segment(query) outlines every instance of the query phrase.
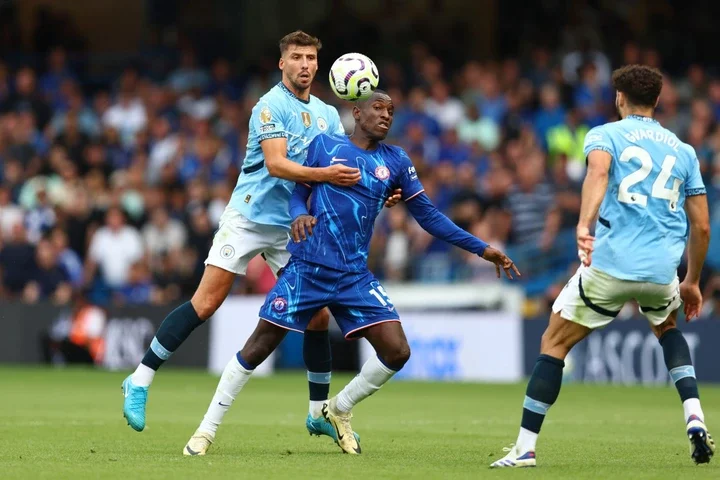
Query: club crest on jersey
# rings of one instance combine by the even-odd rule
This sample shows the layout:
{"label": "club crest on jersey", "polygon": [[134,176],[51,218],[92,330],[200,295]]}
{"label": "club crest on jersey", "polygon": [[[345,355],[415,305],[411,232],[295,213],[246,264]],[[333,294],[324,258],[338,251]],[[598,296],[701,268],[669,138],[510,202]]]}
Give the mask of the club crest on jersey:
{"label": "club crest on jersey", "polygon": [[324,131],[326,131],[328,126],[326,121],[321,117],[320,116],[317,120],[317,125],[319,130]]}
{"label": "club crest on jersey", "polygon": [[272,119],[272,115],[270,109],[266,106],[261,109],[261,110],[259,115],[261,123],[265,124],[269,123]]}
{"label": "club crest on jersey", "polygon": [[388,168],[384,166],[378,166],[375,171],[375,175],[378,179],[383,181],[386,180],[390,177],[390,172]]}
{"label": "club crest on jersey", "polygon": [[221,248],[220,253],[221,257],[228,259],[232,258],[234,256],[235,252],[234,248],[230,245],[225,245]]}
{"label": "club crest on jersey", "polygon": [[284,299],[285,298],[279,297],[274,300],[273,299],[272,306],[273,310],[280,313],[284,312],[287,308],[288,302]]}
{"label": "club crest on jersey", "polygon": [[302,112],[301,116],[302,116],[303,123],[306,128],[309,128],[312,124],[311,117],[309,113],[307,112]]}

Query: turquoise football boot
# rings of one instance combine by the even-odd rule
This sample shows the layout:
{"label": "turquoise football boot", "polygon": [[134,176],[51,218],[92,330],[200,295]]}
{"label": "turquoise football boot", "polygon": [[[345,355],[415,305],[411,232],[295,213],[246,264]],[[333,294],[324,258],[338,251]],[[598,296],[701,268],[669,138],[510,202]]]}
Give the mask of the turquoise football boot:
{"label": "turquoise football boot", "polygon": [[148,387],[140,387],[133,384],[130,375],[124,381],[122,385],[122,389],[124,397],[123,414],[130,426],[135,430],[139,432],[144,430],[146,422],[146,406],[148,391]]}
{"label": "turquoise football boot", "polygon": [[[306,426],[308,431],[311,436],[313,435],[317,436],[326,435],[332,438],[335,443],[337,443],[337,436],[335,428],[322,416],[318,418],[313,418],[309,412],[306,421]],[[360,436],[355,432],[353,432],[357,442],[360,443]]]}

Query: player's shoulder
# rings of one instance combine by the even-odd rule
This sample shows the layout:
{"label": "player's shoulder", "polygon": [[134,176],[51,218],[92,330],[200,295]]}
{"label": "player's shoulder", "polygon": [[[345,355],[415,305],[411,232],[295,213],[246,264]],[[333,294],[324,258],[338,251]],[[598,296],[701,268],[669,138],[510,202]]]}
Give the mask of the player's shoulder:
{"label": "player's shoulder", "polygon": [[409,161],[409,156],[405,150],[402,147],[384,142],[380,142],[380,148],[384,149],[383,154],[388,155],[398,160],[404,161],[405,160]]}
{"label": "player's shoulder", "polygon": [[275,85],[258,99],[258,101],[255,106],[255,108],[263,108],[264,106],[281,107],[285,106],[287,104],[288,98],[279,85]]}
{"label": "player's shoulder", "polygon": [[316,144],[330,145],[346,144],[349,137],[341,135],[329,133],[321,133],[315,136],[310,144],[318,145]]}

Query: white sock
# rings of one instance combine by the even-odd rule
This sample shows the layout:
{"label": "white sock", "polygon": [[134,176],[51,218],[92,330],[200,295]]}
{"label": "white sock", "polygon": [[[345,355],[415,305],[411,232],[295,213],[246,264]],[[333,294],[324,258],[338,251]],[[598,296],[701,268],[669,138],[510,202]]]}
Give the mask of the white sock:
{"label": "white sock", "polygon": [[239,363],[236,356],[234,356],[228,363],[224,370],[215,393],[202,422],[197,430],[215,435],[218,427],[221,423],[224,416],[243,387],[248,381],[254,370],[247,370]]}
{"label": "white sock", "polygon": [[322,415],[322,409],[323,405],[327,400],[321,401],[323,400],[319,401],[310,400],[309,403],[309,412],[313,419],[314,418],[320,418]]}
{"label": "white sock", "polygon": [[149,367],[141,363],[132,375],[131,380],[134,385],[142,387],[149,387],[153,381],[156,371]]}
{"label": "white sock", "polygon": [[535,451],[537,438],[538,438],[538,433],[532,432],[526,429],[521,427],[516,444],[517,447],[520,454],[523,454],[530,451]]}
{"label": "white sock", "polygon": [[372,356],[363,366],[360,372],[337,396],[337,408],[342,412],[348,412],[358,403],[374,393],[382,387],[382,385],[392,378],[397,372],[388,368],[381,362],[377,356]]}
{"label": "white sock", "polygon": [[685,421],[687,422],[688,418],[693,415],[698,416],[704,423],[704,414],[701,407],[700,400],[697,398],[689,398],[683,402],[683,406]]}

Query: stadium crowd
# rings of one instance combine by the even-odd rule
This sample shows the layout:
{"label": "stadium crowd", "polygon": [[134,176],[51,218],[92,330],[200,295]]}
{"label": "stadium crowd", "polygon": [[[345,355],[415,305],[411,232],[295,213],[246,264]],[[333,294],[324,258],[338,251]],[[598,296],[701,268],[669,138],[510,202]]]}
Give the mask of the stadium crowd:
{"label": "stadium crowd", "polygon": [[[75,291],[89,292],[97,302],[166,303],[191,294],[199,280],[215,228],[232,191],[244,156],[249,114],[258,97],[279,80],[278,70],[243,76],[227,58],[199,58],[191,48],[178,51],[176,64],[166,69],[135,63],[101,86],[85,83],[60,46],[51,50],[42,68],[0,63],[0,267],[2,271],[2,298],[67,302]],[[609,58],[598,50],[553,52],[538,45],[526,59],[507,58],[499,62],[468,61],[460,70],[451,71],[423,45],[413,45],[411,64],[380,62],[381,86],[391,94],[397,110],[389,141],[403,146],[409,153],[432,200],[458,224],[497,247],[506,248],[525,274],[523,282],[530,296],[552,296],[575,261],[574,231],[584,170],[583,139],[589,128],[615,119],[614,93],[610,84],[611,69],[624,63],[644,63],[662,68],[660,53],[628,43],[621,58]],[[423,233],[402,205],[384,211],[372,244],[371,269],[385,280],[426,282],[487,281],[495,277],[493,267]],[[720,166],[720,81],[699,65],[692,65],[682,77],[666,78],[656,118],[695,148],[703,169],[716,225]],[[267,292],[275,279],[259,257],[251,264],[247,277],[238,279],[236,293]],[[321,56],[321,69],[311,92],[338,107],[347,129],[352,125],[351,106],[334,98],[324,81],[331,59]],[[720,282],[710,280],[707,285],[720,291]]]}

